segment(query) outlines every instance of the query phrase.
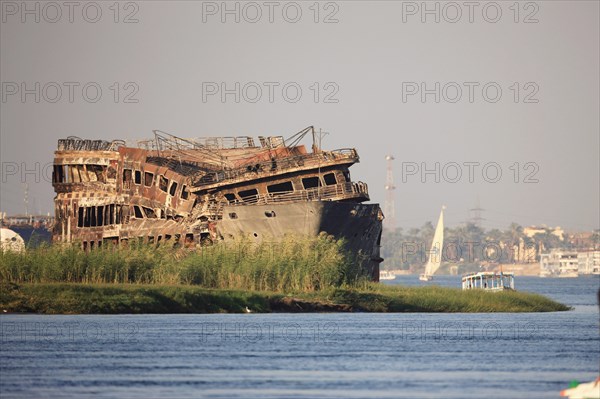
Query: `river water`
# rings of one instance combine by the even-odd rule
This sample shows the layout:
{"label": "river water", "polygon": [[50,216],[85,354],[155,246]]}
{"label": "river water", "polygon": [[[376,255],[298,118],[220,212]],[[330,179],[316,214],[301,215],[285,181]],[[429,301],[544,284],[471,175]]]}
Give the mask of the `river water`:
{"label": "river water", "polygon": [[[278,398],[331,397],[450,398],[558,398],[560,390],[566,388],[571,380],[588,381],[598,376],[600,357],[599,319],[597,300],[600,278],[595,276],[570,279],[523,277],[516,278],[517,289],[540,293],[574,307],[570,312],[511,314],[316,314],[94,315],[61,316],[49,315],[0,315],[0,397],[5,398],[83,398],[87,397],[114,398],[269,397]],[[434,283],[445,286],[459,286],[459,277],[441,276]],[[400,276],[389,284],[418,285],[417,276]]]}

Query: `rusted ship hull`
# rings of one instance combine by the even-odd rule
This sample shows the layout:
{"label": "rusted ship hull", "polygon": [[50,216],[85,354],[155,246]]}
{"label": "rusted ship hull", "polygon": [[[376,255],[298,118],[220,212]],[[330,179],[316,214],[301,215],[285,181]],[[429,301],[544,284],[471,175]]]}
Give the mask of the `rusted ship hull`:
{"label": "rusted ship hull", "polygon": [[[277,239],[289,234],[312,236],[324,232],[345,240],[349,249],[364,258],[363,267],[374,280],[378,280],[379,248],[383,215],[378,204],[364,204],[369,198],[367,184],[350,180],[349,167],[360,160],[355,149],[324,151],[316,145],[314,128],[310,127],[285,140],[281,137],[259,137],[260,145],[256,145],[252,137],[207,138],[198,140],[183,139],[161,132],[155,132],[155,140],[148,140],[133,148],[118,140],[112,142],[85,140],[73,137],[59,141],[54,162],[53,185],[56,192],[55,203],[56,222],[53,233],[54,241],[79,243],[85,249],[128,243],[132,240],[155,244],[168,241],[189,247],[206,245],[219,240],[229,241],[249,237],[256,240]],[[308,152],[299,141],[310,132],[313,137],[312,152]]]}
{"label": "rusted ship hull", "polygon": [[344,239],[347,249],[358,256],[362,261],[362,266],[374,280],[378,280],[380,257],[380,244],[382,228],[382,223],[378,216],[380,211],[378,204],[362,204],[327,201],[313,201],[300,203],[245,206],[228,206],[224,208],[224,214],[223,218],[216,227],[217,235],[226,241],[233,241],[241,239],[275,241],[286,235],[305,236],[309,237],[317,235],[322,232]]}

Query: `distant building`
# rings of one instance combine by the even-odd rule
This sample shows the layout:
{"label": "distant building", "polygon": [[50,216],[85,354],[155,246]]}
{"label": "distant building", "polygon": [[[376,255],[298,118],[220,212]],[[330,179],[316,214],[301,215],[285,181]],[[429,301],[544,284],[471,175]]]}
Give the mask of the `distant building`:
{"label": "distant building", "polygon": [[578,270],[580,274],[600,274],[600,250],[594,250],[592,251],[584,251],[578,252],[577,258],[578,262]]}
{"label": "distant building", "polygon": [[523,228],[523,234],[529,238],[533,238],[537,234],[544,234],[549,229],[550,233],[562,240],[564,239],[565,233],[563,229],[559,226],[553,228],[545,226],[531,226]]}
{"label": "distant building", "polygon": [[600,250],[579,251],[569,250],[554,249],[547,253],[540,254],[540,276],[574,277],[580,274],[600,274]]}

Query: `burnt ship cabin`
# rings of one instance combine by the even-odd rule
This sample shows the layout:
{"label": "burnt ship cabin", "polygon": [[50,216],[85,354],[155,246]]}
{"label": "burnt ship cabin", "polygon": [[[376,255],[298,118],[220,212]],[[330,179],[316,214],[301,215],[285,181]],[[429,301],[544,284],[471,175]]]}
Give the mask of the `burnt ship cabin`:
{"label": "burnt ship cabin", "polygon": [[[106,245],[126,244],[130,240],[156,244],[167,241],[188,246],[203,245],[218,240],[232,241],[249,238],[253,240],[275,240],[287,234],[314,236],[324,232],[346,240],[349,249],[363,255],[364,264],[374,280],[378,279],[381,258],[379,254],[383,215],[378,204],[365,204],[369,199],[367,184],[351,181],[349,167],[360,160],[355,149],[322,150],[316,144],[314,127],[308,127],[285,141],[282,137],[260,137],[257,144],[252,137],[222,137],[193,140],[184,139],[156,130],[154,139],[140,142],[136,147],[129,147],[122,141],[86,140],[74,137],[59,140],[54,160],[53,179],[56,221],[53,233],[53,241],[79,243],[85,250]],[[310,133],[313,139],[311,153],[299,142]]]}

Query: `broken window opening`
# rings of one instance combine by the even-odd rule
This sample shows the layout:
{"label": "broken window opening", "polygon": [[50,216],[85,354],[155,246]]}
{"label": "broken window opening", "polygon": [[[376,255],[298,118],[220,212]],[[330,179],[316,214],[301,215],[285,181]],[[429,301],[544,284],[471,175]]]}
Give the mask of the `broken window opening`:
{"label": "broken window opening", "polygon": [[77,183],[81,182],[81,179],[79,174],[79,170],[76,165],[71,165],[69,169],[71,172],[71,180],[73,183]]}
{"label": "broken window opening", "polygon": [[64,181],[64,172],[63,165],[55,165],[54,167],[53,180],[56,183],[63,183]]}
{"label": "broken window opening", "polygon": [[101,165],[87,165],[88,176],[89,176],[90,181],[96,181],[100,182],[105,183],[104,173],[105,169],[105,167]]}
{"label": "broken window opening", "polygon": [[240,191],[238,192],[238,196],[244,201],[246,201],[253,198],[258,196],[258,192],[257,189],[248,189],[250,190],[246,190]]}
{"label": "broken window opening", "polygon": [[88,174],[87,170],[85,165],[77,165],[77,167],[79,171],[80,177],[82,182],[87,182],[90,180]]}
{"label": "broken window opening", "polygon": [[124,169],[123,174],[123,181],[124,183],[128,183],[132,181],[132,170],[130,169]]}
{"label": "broken window opening", "polygon": [[145,172],[144,175],[144,185],[147,187],[151,187],[153,183],[154,175],[154,174],[149,172]]}
{"label": "broken window opening", "polygon": [[134,182],[136,185],[140,185],[142,180],[142,175],[140,170],[135,170],[134,175]]}
{"label": "broken window opening", "polygon": [[337,184],[337,181],[334,173],[328,173],[323,176],[324,180],[326,185],[333,185]]}
{"label": "broken window opening", "polygon": [[143,214],[139,206],[135,205],[133,206],[134,210],[134,217],[137,218],[141,219],[143,218]]}
{"label": "broken window opening", "polygon": [[157,216],[155,212],[152,208],[144,207],[143,208],[144,212],[146,217],[149,218],[157,218]]}
{"label": "broken window opening", "polygon": [[114,180],[117,178],[117,171],[113,166],[109,166],[107,170],[107,179]]}
{"label": "broken window opening", "polygon": [[167,178],[162,175],[160,175],[159,182],[159,189],[164,192],[167,192],[168,184],[169,186],[169,181]]}
{"label": "broken window opening", "polygon": [[104,224],[104,219],[103,215],[104,211],[104,207],[103,206],[99,206],[98,208],[97,206],[97,226],[103,226]]}
{"label": "broken window opening", "polygon": [[178,184],[178,183],[174,181],[172,181],[169,191],[169,193],[171,196],[175,196],[177,190]]}
{"label": "broken window opening", "polygon": [[302,178],[302,182],[304,189],[308,189],[315,188],[322,186],[319,176],[316,176],[312,177]]}
{"label": "broken window opening", "polygon": [[188,200],[189,196],[189,192],[186,185],[183,185],[182,187],[181,198],[184,200]]}
{"label": "broken window opening", "polygon": [[284,182],[267,186],[267,191],[270,193],[281,193],[292,192],[294,189],[291,181],[286,181],[288,182]]}
{"label": "broken window opening", "polygon": [[88,207],[86,207],[85,210],[84,227],[90,227],[91,213],[91,209]]}

